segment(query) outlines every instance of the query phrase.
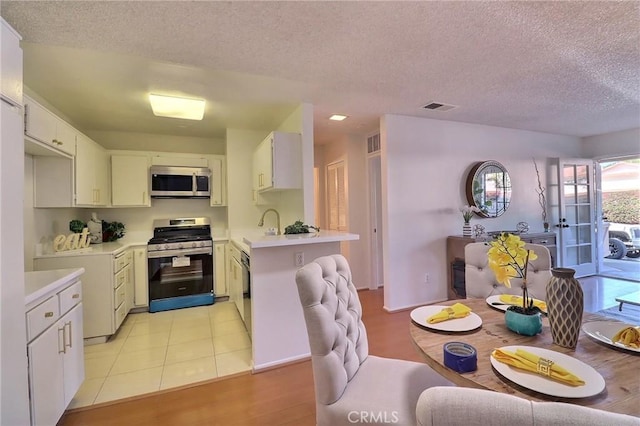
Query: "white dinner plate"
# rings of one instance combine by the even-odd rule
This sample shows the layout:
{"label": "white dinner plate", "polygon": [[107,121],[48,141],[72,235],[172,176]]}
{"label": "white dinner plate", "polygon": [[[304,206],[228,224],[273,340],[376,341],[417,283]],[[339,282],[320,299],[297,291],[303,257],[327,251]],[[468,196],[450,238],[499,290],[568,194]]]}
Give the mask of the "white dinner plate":
{"label": "white dinner plate", "polygon": [[[493,307],[500,310],[505,311],[511,306],[515,306],[510,304],[499,305],[501,304],[495,305],[491,304],[494,303],[505,303],[500,301],[500,295],[493,295],[486,298],[486,303],[492,307]],[[546,310],[542,310],[542,312],[546,314]],[[536,299],[539,300],[541,299]]]}
{"label": "white dinner plate", "polygon": [[593,338],[609,345],[631,351],[640,353],[640,348],[635,348],[623,345],[622,343],[612,341],[613,336],[621,329],[627,327],[635,327],[634,325],[620,322],[610,321],[592,321],[594,322],[589,322],[582,325],[582,330],[588,335]]}
{"label": "white dinner plate", "polygon": [[452,319],[432,324],[428,323],[426,319],[439,312],[443,309],[450,306],[429,305],[416,308],[410,314],[412,320],[421,326],[440,331],[461,332],[473,330],[481,326],[482,324],[482,319],[476,314],[472,312],[467,316],[463,318]]}
{"label": "white dinner plate", "polygon": [[516,384],[537,392],[552,396],[568,398],[584,398],[596,395],[603,391],[605,387],[604,378],[592,367],[570,356],[557,352],[541,348],[526,346],[507,346],[499,349],[515,352],[519,348],[554,362],[571,372],[585,381],[584,385],[575,387],[545,377],[532,372],[524,371],[498,361],[491,355],[490,360],[492,365],[498,373]]}

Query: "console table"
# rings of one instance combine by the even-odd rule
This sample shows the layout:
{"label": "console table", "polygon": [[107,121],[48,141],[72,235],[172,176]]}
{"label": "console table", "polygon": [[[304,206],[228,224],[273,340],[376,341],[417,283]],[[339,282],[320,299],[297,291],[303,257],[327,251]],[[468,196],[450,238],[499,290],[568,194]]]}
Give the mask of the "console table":
{"label": "console table", "polygon": [[[471,237],[455,236],[448,236],[446,246],[447,272],[448,294],[449,299],[457,299],[466,297],[464,278],[464,247],[470,243],[476,242],[475,238]],[[535,233],[519,234],[520,238],[524,241],[528,243],[538,244],[546,246],[550,251],[552,268],[555,264],[555,260],[557,251],[556,244],[556,234],[552,232]]]}

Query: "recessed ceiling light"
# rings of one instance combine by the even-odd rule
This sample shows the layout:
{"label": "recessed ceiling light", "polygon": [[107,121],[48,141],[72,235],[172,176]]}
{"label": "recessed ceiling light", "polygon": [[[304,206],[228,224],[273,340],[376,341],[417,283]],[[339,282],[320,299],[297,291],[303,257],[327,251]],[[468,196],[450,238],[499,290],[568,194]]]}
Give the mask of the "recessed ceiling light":
{"label": "recessed ceiling light", "polygon": [[341,121],[347,118],[347,117],[348,116],[344,115],[335,114],[328,118],[331,120],[337,121]]}
{"label": "recessed ceiling light", "polygon": [[162,117],[166,117],[193,120],[202,120],[204,115],[205,101],[204,99],[195,99],[169,96],[153,94],[149,94],[149,98],[154,115]]}

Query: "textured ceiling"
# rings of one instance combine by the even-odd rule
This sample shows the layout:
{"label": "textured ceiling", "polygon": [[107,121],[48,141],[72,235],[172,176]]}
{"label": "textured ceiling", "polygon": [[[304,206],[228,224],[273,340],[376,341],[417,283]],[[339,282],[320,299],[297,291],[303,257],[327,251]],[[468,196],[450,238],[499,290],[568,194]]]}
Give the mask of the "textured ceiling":
{"label": "textured ceiling", "polygon": [[[377,128],[379,115],[392,113],[570,135],[587,136],[640,127],[640,2],[124,2],[85,1],[19,2],[2,0],[0,13],[23,37],[26,84],[86,130],[112,130],[222,137],[225,127],[268,129],[280,121],[301,101],[314,104],[315,140],[321,143],[340,133],[369,133]],[[206,98],[209,105],[202,123],[153,117],[145,97],[150,90]],[[430,100],[458,106],[446,112],[421,110]],[[332,112],[351,116],[341,124],[326,120]]]}

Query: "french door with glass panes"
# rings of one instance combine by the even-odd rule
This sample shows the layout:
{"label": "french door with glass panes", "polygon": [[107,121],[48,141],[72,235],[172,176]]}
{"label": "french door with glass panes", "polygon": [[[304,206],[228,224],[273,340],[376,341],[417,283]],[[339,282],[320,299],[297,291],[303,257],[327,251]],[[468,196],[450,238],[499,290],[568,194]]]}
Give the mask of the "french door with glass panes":
{"label": "french door with glass panes", "polygon": [[556,176],[551,176],[550,195],[557,199],[557,203],[552,202],[552,218],[558,238],[558,266],[574,269],[576,277],[592,275],[596,273],[596,267],[598,247],[596,236],[596,229],[597,221],[595,203],[595,165],[592,160],[574,159],[556,159],[552,167],[555,171]]}

